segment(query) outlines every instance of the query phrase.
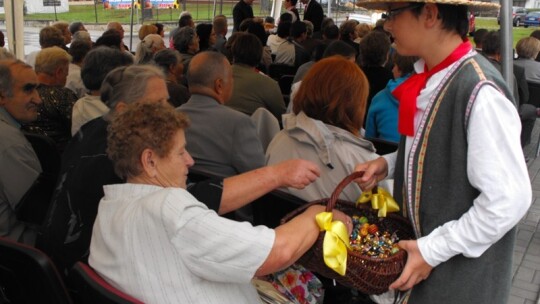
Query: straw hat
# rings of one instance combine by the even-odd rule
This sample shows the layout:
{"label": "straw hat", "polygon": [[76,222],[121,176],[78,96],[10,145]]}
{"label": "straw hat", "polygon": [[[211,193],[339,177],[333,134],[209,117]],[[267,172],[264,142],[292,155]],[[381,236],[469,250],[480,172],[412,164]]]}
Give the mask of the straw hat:
{"label": "straw hat", "polygon": [[430,3],[446,4],[455,5],[464,5],[469,7],[475,10],[484,10],[497,9],[501,6],[497,3],[485,2],[478,1],[460,0],[358,0],[356,4],[358,6],[374,10],[384,10],[388,9],[388,5],[392,3],[407,3],[411,2]]}

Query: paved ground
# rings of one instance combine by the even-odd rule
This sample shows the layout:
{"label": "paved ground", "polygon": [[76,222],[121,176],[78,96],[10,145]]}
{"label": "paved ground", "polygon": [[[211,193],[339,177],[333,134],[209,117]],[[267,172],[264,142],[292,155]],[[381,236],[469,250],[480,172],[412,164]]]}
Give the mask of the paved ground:
{"label": "paved ground", "polygon": [[510,298],[508,304],[540,304],[540,157],[535,158],[535,151],[540,138],[540,123],[538,119],[532,134],[531,143],[524,150],[526,155],[529,159],[528,164],[528,168],[533,190],[533,203],[527,214],[521,221],[518,226],[518,232],[516,246],[514,252],[514,262],[513,281]]}

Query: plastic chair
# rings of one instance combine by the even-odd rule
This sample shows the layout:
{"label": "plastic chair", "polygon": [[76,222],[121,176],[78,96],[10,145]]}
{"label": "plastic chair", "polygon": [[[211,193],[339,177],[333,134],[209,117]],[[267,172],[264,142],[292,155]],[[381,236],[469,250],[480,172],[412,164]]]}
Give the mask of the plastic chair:
{"label": "plastic chair", "polygon": [[254,225],[264,225],[271,228],[274,228],[280,225],[281,219],[291,212],[295,210],[299,207],[307,203],[307,202],[295,196],[280,190],[275,190],[270,192],[256,200],[252,203],[253,209],[253,219]]}
{"label": "plastic chair", "polygon": [[74,266],[69,274],[67,282],[72,296],[76,303],[87,304],[92,304],[96,303],[105,304],[141,304],[144,303],[124,293],[111,285],[107,282],[88,265],[82,262],[77,262]]}
{"label": "plastic chair", "polygon": [[55,187],[60,167],[60,156],[57,150],[54,142],[51,138],[37,134],[25,133],[25,136],[32,146],[40,162],[42,168],[42,172],[30,188],[21,199],[15,210],[18,218],[21,221],[33,223],[41,225],[48,210]]}
{"label": "plastic chair", "polygon": [[293,75],[293,78],[297,70],[297,68],[293,66],[292,66],[284,64],[271,63],[268,70],[268,75],[272,78],[277,81],[284,75]]}
{"label": "plastic chair", "polygon": [[0,303],[45,303],[56,304],[73,303],[61,277],[51,260],[47,256],[46,254],[32,247],[10,240],[6,238],[0,237]]}
{"label": "plastic chair", "polygon": [[280,124],[273,114],[265,108],[260,107],[251,115],[251,119],[255,125],[264,151],[265,151],[270,143],[274,137],[280,130]]}

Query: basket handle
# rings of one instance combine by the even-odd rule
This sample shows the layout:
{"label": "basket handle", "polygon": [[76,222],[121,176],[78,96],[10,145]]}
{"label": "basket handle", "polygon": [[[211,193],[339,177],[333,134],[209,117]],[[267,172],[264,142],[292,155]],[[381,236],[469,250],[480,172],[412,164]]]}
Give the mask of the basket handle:
{"label": "basket handle", "polygon": [[356,179],[361,177],[364,175],[364,171],[356,171],[358,172],[354,172],[346,177],[338,184],[327,203],[326,210],[326,212],[331,212],[334,208],[337,201],[341,193],[346,186]]}

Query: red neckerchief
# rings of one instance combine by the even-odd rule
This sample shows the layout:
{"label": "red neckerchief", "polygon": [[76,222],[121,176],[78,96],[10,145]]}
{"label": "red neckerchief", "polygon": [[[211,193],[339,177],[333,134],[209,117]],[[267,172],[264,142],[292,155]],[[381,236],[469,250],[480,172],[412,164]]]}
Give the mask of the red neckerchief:
{"label": "red neckerchief", "polygon": [[467,40],[459,45],[450,55],[432,69],[427,72],[427,66],[424,67],[424,72],[415,74],[410,77],[395,89],[392,93],[397,100],[399,100],[399,109],[398,130],[401,135],[414,136],[414,118],[417,108],[416,104],[417,98],[421,91],[425,86],[430,77],[436,73],[446,68],[467,54],[472,48],[471,43]]}

